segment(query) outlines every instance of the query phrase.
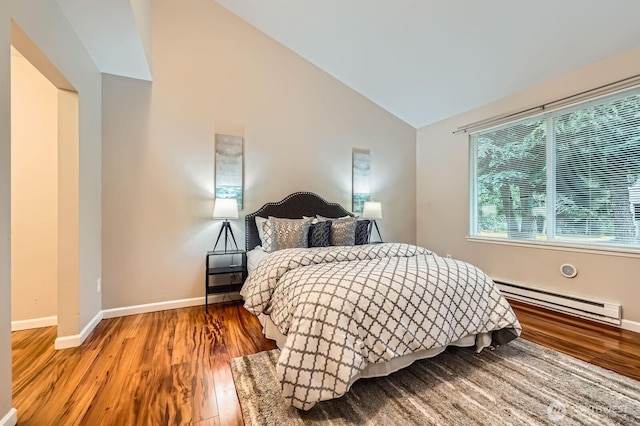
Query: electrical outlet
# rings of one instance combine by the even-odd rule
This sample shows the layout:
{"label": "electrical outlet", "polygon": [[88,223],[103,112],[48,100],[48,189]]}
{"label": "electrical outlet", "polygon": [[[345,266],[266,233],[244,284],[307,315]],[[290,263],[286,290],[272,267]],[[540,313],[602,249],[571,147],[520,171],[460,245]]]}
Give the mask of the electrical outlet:
{"label": "electrical outlet", "polygon": [[447,253],[446,255],[446,259],[447,258],[451,259],[452,258],[451,254]]}
{"label": "electrical outlet", "polygon": [[100,293],[101,291],[101,278],[98,278],[97,281],[97,292]]}

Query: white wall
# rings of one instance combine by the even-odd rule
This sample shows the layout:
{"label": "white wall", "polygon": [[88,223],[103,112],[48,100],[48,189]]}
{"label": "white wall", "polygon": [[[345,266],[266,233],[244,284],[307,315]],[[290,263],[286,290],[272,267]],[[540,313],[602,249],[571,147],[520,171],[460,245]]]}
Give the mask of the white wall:
{"label": "white wall", "polygon": [[[640,274],[640,259],[636,256],[629,257],[534,247],[529,248],[486,243],[470,242],[465,239],[469,232],[468,135],[452,135],[454,129],[479,120],[531,107],[640,73],[640,48],[594,64],[540,85],[518,94],[417,130],[417,243],[425,246],[443,255],[447,253],[480,266],[495,279],[623,304],[623,318],[630,321],[640,321],[640,288],[636,285]],[[579,269],[578,277],[568,280],[560,275],[559,268],[562,263],[572,263]]]}
{"label": "white wall", "polygon": [[58,185],[58,140],[58,90],[32,65],[13,48],[11,64],[11,139],[12,143],[11,162],[11,216],[11,251],[12,300],[11,311],[12,321],[22,321],[53,316],[57,315]]}
{"label": "white wall", "polygon": [[[415,242],[415,130],[210,0],[152,1],[153,53],[153,83],[105,75],[103,82],[103,305],[104,309],[202,296],[205,252],[212,248],[220,225],[211,219],[213,204],[214,158],[214,133],[237,133],[245,136],[245,206],[242,215],[255,210],[266,202],[280,200],[293,191],[309,190],[350,209],[352,147],[371,149],[373,197],[383,202],[384,218],[379,223],[385,240]],[[242,219],[232,222],[240,247],[244,246]]]}

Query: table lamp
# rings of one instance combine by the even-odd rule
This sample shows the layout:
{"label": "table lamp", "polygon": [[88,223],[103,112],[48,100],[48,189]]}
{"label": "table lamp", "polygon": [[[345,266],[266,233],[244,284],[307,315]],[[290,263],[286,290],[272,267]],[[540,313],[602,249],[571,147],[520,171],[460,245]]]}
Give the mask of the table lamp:
{"label": "table lamp", "polygon": [[372,201],[368,201],[364,203],[362,217],[371,220],[368,237],[369,242],[370,242],[373,229],[374,225],[379,236],[380,242],[383,242],[376,220],[382,218],[382,210],[380,202]]}
{"label": "table lamp", "polygon": [[224,230],[224,252],[227,253],[228,239],[228,235],[230,234],[237,251],[238,247],[228,219],[233,218],[238,218],[238,206],[237,199],[217,198],[214,200],[213,219],[224,219],[213,250],[215,251],[216,248]]}

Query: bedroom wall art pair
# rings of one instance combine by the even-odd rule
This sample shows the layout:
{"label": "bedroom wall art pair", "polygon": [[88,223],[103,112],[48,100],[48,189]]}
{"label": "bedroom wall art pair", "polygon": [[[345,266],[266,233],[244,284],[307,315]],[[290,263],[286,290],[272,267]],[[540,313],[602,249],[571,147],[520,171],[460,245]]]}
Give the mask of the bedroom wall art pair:
{"label": "bedroom wall art pair", "polygon": [[[244,150],[243,137],[233,135],[215,134],[215,198],[231,198],[237,200],[239,210],[243,210],[243,178]],[[354,213],[363,213],[364,202],[371,201],[370,188],[370,149],[354,148],[352,154],[352,209]]]}

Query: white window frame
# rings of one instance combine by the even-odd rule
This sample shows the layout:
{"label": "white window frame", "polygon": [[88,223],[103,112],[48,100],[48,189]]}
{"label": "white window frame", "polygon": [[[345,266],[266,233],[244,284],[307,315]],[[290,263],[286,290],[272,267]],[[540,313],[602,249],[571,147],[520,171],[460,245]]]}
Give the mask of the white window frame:
{"label": "white window frame", "polygon": [[[595,97],[566,106],[548,110],[494,126],[474,130],[469,135],[469,233],[466,240],[474,242],[498,244],[526,247],[546,248],[564,251],[595,253],[609,255],[629,257],[640,257],[640,246],[619,245],[607,243],[592,243],[570,242],[556,239],[555,231],[556,221],[556,159],[555,152],[556,148],[555,133],[553,129],[553,118],[577,110],[587,108],[594,104],[599,104],[634,95],[640,95],[640,85],[630,89],[626,89]],[[530,121],[538,118],[546,118],[546,165],[547,169],[546,218],[547,240],[531,240],[497,237],[479,236],[477,226],[478,205],[477,200],[478,188],[477,169],[478,149],[477,138],[478,134],[512,126],[522,122]]]}

